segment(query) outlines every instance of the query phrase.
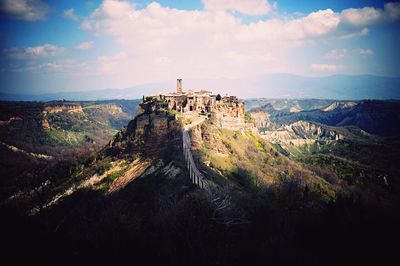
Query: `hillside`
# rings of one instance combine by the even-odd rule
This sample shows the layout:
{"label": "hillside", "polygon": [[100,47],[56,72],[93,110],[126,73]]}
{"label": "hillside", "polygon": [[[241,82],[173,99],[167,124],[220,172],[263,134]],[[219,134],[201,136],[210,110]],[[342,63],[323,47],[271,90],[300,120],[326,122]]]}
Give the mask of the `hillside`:
{"label": "hillside", "polygon": [[[259,135],[250,116],[246,115],[244,120],[232,109],[223,116],[212,115],[190,130],[191,148],[197,165],[209,182],[214,184],[213,189],[201,189],[190,181],[186,162],[182,152],[182,129],[196,120],[196,114],[183,115],[165,108],[164,102],[150,101],[138,108],[138,115],[116,134],[101,150],[68,168],[68,172],[41,184],[27,186],[28,193],[17,193],[1,203],[0,209],[6,218],[1,221],[2,234],[8,243],[7,253],[16,257],[17,250],[27,250],[28,255],[46,254],[32,260],[43,263],[50,263],[61,258],[66,263],[123,263],[127,261],[144,261],[148,264],[179,265],[205,265],[212,261],[216,265],[233,265],[263,261],[279,264],[307,263],[311,260],[317,264],[328,262],[335,264],[343,260],[365,262],[378,258],[393,247],[386,241],[397,237],[397,216],[391,211],[397,207],[396,188],[392,178],[387,178],[388,185],[379,177],[379,183],[368,181],[378,173],[371,170],[373,165],[358,176],[344,177],[330,166],[335,164],[315,164],[305,153],[289,155],[276,143]],[[298,122],[280,130],[286,130],[291,138],[307,138],[321,144],[321,152],[335,143],[346,144],[349,158],[362,158],[366,150],[358,150],[354,143],[375,145],[369,153],[382,146],[380,138],[363,132],[356,128],[339,128],[304,122]],[[390,145],[394,157],[399,149]],[[338,253],[332,259],[331,250]],[[35,245],[39,236],[42,242]]]}
{"label": "hillside", "polygon": [[[65,147],[72,147],[79,146],[86,143],[93,144],[100,143],[96,146],[103,146],[111,137],[114,134],[134,116],[137,102],[133,101],[134,105],[129,103],[127,106],[130,110],[124,107],[124,102],[118,102],[114,103],[110,102],[49,102],[45,103],[39,102],[1,102],[0,107],[1,111],[0,126],[1,140],[6,143],[20,148],[25,150],[34,151],[46,150],[48,152],[56,154],[59,151],[53,152],[50,148]],[[46,146],[46,149],[40,148]]]}
{"label": "hillside", "polygon": [[270,105],[274,109],[279,111],[292,112],[306,111],[324,108],[336,102],[335,100],[315,99],[279,99],[257,98],[252,99],[245,99],[245,103],[247,111],[252,110],[259,108],[263,108]]}
{"label": "hillside", "polygon": [[0,163],[1,183],[1,199],[29,190],[42,184],[48,184],[49,180],[56,182],[59,177],[63,178],[69,175],[71,167],[79,160],[83,160],[91,154],[101,149],[118,130],[134,116],[137,101],[121,101],[115,102],[110,101],[106,102],[0,102],[0,142],[2,159]]}
{"label": "hillside", "polygon": [[295,112],[288,112],[275,109],[271,103],[267,103],[266,105],[252,109],[250,112],[264,112],[269,114],[269,121],[278,126],[290,124],[299,121],[307,121],[314,122],[331,126],[356,126],[369,133],[384,136],[398,136],[400,131],[400,101],[394,101],[362,100],[358,102],[346,101],[336,102],[318,109]]}
{"label": "hillside", "polygon": [[[127,247],[136,249],[135,255],[150,262],[159,262],[162,258],[166,264],[172,264],[179,253],[183,261],[191,262],[200,247],[217,261],[235,261],[241,253],[242,243],[238,242],[227,249],[238,252],[234,257],[226,250],[225,241],[250,229],[249,224],[261,222],[265,219],[256,208],[275,208],[274,204],[289,206],[296,202],[302,206],[313,203],[325,206],[335,195],[335,188],[309,171],[305,171],[281,155],[265,142],[251,133],[241,133],[219,128],[210,122],[200,126],[193,132],[193,143],[202,143],[198,158],[201,162],[209,156],[228,156],[233,164],[228,164],[229,168],[213,163],[208,167],[205,160],[202,169],[209,179],[217,185],[217,189],[212,193],[202,190],[190,183],[186,166],[181,150],[181,124],[172,113],[161,111],[140,114],[112,139],[107,146],[94,157],[75,167],[70,178],[60,179],[58,183],[53,183],[38,192],[39,197],[32,197],[33,202],[23,202],[28,198],[15,196],[12,205],[19,204],[20,210],[39,203],[42,207],[33,207],[34,221],[42,225],[43,235],[48,235],[47,231],[57,227],[57,237],[64,242],[62,251],[50,246],[52,256],[63,256],[73,246],[75,254],[70,260],[74,261],[86,258],[95,252],[103,252],[105,245],[113,249],[113,254],[108,257],[114,261],[122,261],[127,259]],[[249,153],[248,162],[235,169],[233,166],[247,149]],[[260,159],[268,161],[266,168],[251,169],[251,161]],[[222,144],[210,138],[215,133],[216,138],[227,138]],[[189,237],[192,246],[188,249],[182,239]],[[256,232],[250,232],[249,238],[245,241],[250,244]],[[262,237],[251,244],[255,249],[263,239]],[[272,202],[266,206],[260,203],[269,197]],[[212,245],[205,245],[210,237],[216,240]],[[154,249],[160,250],[157,256],[149,256]],[[179,249],[185,247],[188,251],[182,255]],[[86,237],[79,237],[81,231],[86,231]],[[45,245],[49,245],[54,237],[49,237]],[[205,258],[195,263],[203,263],[210,258]],[[203,135],[203,139],[197,139],[195,135]],[[113,233],[102,228],[113,228]],[[298,219],[295,214],[290,214],[294,220]],[[269,225],[277,229],[272,220]],[[215,151],[221,149],[220,154],[214,155]],[[117,249],[123,243],[130,244]],[[228,145],[232,145],[231,150],[227,150]],[[269,173],[266,179],[263,173]]]}
{"label": "hillside", "polygon": [[359,191],[360,196],[388,203],[391,199],[390,190],[398,191],[400,187],[398,178],[399,174],[396,164],[398,156],[399,144],[398,138],[399,122],[398,110],[400,105],[397,101],[366,101],[357,102],[349,101],[337,101],[319,109],[296,112],[281,111],[274,108],[271,103],[250,110],[250,114],[262,137],[272,143],[281,153],[302,164],[307,168],[317,172],[332,182],[344,185]]}
{"label": "hillside", "polygon": [[250,131],[245,132],[228,130],[216,127],[211,124],[205,123],[192,132],[192,136],[195,147],[194,151],[203,171],[210,177],[212,176],[224,186],[228,184],[252,191],[256,191],[261,188],[266,187],[280,186],[286,182],[291,182],[294,189],[298,189],[297,193],[301,196],[306,186],[314,193],[318,194],[321,198],[328,197],[335,197],[335,190],[337,189],[315,174],[302,168],[301,166],[289,160],[268,143]]}

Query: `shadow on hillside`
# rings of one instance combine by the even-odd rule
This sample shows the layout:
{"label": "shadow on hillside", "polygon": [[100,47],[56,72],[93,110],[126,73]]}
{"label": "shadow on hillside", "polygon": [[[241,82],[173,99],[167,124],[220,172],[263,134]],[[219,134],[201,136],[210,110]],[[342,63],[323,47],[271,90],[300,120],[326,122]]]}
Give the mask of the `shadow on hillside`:
{"label": "shadow on hillside", "polygon": [[213,219],[215,208],[206,193],[192,186],[184,173],[172,180],[158,174],[135,180],[118,193],[108,196],[92,190],[81,190],[52,209],[34,217],[21,216],[9,209],[2,209],[1,230],[2,240],[7,244],[3,254],[14,262],[39,262],[45,264],[110,264],[171,265],[263,265],[267,263],[278,264],[336,265],[345,262],[350,264],[381,263],[390,261],[395,255],[397,246],[392,244],[400,236],[398,227],[399,219],[394,213],[376,206],[372,206],[353,198],[342,198],[321,208],[312,206],[308,200],[294,202],[286,199],[291,195],[277,195],[269,191],[260,192],[256,197],[241,197],[241,206],[246,210],[249,223],[236,225],[226,225]]}

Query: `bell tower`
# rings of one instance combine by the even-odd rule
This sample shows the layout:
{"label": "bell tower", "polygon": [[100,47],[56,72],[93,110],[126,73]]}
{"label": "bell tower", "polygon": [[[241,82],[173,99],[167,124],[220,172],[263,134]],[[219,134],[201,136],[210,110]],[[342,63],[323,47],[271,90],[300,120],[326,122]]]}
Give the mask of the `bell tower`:
{"label": "bell tower", "polygon": [[178,94],[182,94],[183,93],[182,86],[182,79],[177,79],[177,92]]}

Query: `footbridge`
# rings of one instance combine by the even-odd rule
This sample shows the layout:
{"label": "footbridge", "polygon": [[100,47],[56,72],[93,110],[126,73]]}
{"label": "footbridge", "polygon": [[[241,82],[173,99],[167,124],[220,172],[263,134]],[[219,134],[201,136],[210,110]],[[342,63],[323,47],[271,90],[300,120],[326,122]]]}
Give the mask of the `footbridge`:
{"label": "footbridge", "polygon": [[211,182],[207,180],[205,176],[199,171],[195,163],[191,150],[191,141],[189,133],[190,129],[204,122],[205,118],[206,117],[199,117],[199,118],[195,120],[190,124],[185,126],[183,132],[182,131],[183,147],[183,151],[185,159],[187,163],[187,167],[189,171],[189,176],[192,183],[198,186],[203,189],[209,190],[210,186],[211,186]]}

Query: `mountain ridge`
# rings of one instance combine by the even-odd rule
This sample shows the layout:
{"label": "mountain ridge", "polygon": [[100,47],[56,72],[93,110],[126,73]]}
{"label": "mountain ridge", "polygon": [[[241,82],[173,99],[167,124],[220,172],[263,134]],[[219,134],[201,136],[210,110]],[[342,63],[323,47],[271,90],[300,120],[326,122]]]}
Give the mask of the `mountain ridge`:
{"label": "mountain ridge", "polygon": [[400,101],[396,100],[362,100],[355,103],[351,101],[342,102],[338,101],[334,102],[328,106],[320,108],[308,110],[304,110],[297,112],[282,111],[275,109],[271,102],[264,101],[264,106],[253,108],[249,113],[263,112],[268,114],[268,121],[263,122],[271,122],[277,126],[281,126],[285,124],[290,124],[301,120],[314,122],[324,124],[330,126],[347,126],[351,125],[356,126],[370,133],[382,136],[398,136],[400,133],[399,123],[400,125]]}

